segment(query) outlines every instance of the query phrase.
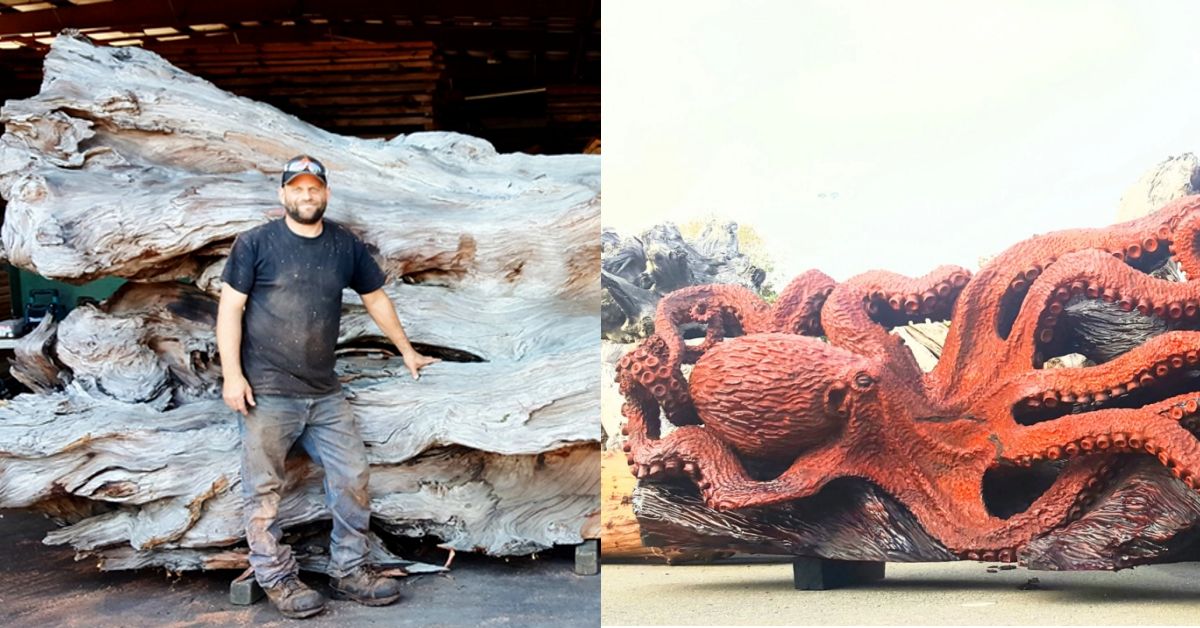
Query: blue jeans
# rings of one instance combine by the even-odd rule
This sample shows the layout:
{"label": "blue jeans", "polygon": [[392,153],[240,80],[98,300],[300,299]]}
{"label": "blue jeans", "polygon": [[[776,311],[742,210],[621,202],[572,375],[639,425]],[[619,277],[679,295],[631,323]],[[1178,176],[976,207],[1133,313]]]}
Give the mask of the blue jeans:
{"label": "blue jeans", "polygon": [[367,487],[369,474],[364,445],[356,426],[352,409],[341,391],[329,396],[310,398],[263,395],[255,395],[256,406],[249,407],[249,416],[238,415],[242,444],[242,467],[243,511],[249,549],[249,560],[258,582],[264,587],[273,585],[285,576],[299,572],[289,545],[281,543],[282,531],[277,519],[282,488],[285,483],[285,457],[297,438],[312,460],[324,469],[326,504],[333,520],[330,547],[330,575],[342,578],[365,562],[368,549],[367,533],[370,511]]}

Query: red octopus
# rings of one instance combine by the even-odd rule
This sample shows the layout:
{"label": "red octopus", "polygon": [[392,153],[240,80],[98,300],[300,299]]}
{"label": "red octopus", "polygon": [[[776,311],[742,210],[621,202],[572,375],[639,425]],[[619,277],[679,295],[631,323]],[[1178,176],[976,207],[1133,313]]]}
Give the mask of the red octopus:
{"label": "red octopus", "polygon": [[[837,477],[859,477],[877,485],[908,508],[929,534],[962,558],[1014,561],[1028,541],[1080,518],[1118,455],[1135,453],[1156,459],[1190,488],[1200,487],[1200,444],[1193,434],[1200,396],[1187,374],[1200,366],[1200,327],[1200,281],[1171,282],[1147,273],[1172,256],[1190,277],[1200,276],[1200,195],[1181,199],[1146,217],[1106,228],[1069,230],[1038,236],[1011,247],[972,277],[963,268],[943,266],[916,280],[876,270],[839,284],[815,269],[795,278],[772,307],[743,287],[711,285],[681,289],[661,299],[654,335],[621,359],[616,374],[625,402],[627,459],[638,478],[691,477],[708,505],[722,511],[769,505],[811,496]],[[1054,352],[1064,307],[1090,299],[1175,323],[1173,328],[1098,366],[1049,370],[1040,367]],[[1002,517],[990,512],[983,495],[984,476],[991,470],[1035,465],[1047,460],[1066,460],[1052,485],[1021,511]],[[950,332],[936,368],[924,374],[891,326],[926,319],[950,320]],[[703,342],[685,342],[685,335],[702,330]],[[660,437],[664,417],[675,429]],[[687,378],[682,367],[695,364]]]}

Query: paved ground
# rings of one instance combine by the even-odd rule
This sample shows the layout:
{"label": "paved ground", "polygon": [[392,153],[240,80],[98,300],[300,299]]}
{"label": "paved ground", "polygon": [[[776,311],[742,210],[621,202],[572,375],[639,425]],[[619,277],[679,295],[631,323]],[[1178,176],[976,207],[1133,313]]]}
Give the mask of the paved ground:
{"label": "paved ground", "polygon": [[[1032,572],[1020,568],[988,574],[986,563],[950,563],[946,564],[889,564],[884,581],[850,589],[811,592],[793,590],[790,564],[690,566],[603,565],[602,620],[604,626],[677,624],[762,625],[934,624],[995,625],[1027,624],[1076,625],[1115,624],[1200,625],[1200,562],[1141,567],[1117,572]],[[1036,588],[1021,590],[1031,578],[1037,578]]]}
{"label": "paved ground", "polygon": [[[332,601],[326,613],[299,624],[281,617],[266,600],[247,608],[228,603],[228,585],[235,572],[189,573],[175,579],[159,569],[134,572],[99,572],[91,562],[74,562],[71,549],[41,545],[41,537],[53,525],[40,516],[16,511],[0,511],[0,595],[0,624],[19,626],[112,626],[271,626],[286,625],[358,627],[370,626],[598,626],[600,583],[597,576],[575,576],[573,554],[567,547],[543,554],[541,559],[488,559],[459,554],[449,575],[410,576],[404,580],[405,596],[395,606],[370,609],[352,602]],[[323,576],[305,576],[307,581],[328,593]]]}

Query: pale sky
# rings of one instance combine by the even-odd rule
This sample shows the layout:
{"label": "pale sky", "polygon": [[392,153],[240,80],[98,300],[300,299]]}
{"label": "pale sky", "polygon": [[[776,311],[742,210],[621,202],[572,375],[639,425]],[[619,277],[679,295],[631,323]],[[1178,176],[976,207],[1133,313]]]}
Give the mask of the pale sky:
{"label": "pale sky", "polygon": [[755,227],[763,237],[776,264],[776,287],[807,268],[819,268],[839,280],[876,268],[916,276],[946,262],[976,270],[977,261],[1037,232],[1113,223],[1121,196],[1140,176],[1168,157],[1200,150],[1200,2],[893,2],[605,0],[603,7],[603,224],[629,236],[655,223],[716,214]]}

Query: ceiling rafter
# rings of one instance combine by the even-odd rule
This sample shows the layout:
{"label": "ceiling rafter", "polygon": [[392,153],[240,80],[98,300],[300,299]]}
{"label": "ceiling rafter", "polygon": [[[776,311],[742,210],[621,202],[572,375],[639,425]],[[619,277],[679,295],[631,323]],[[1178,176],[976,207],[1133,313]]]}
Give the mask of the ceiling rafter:
{"label": "ceiling rafter", "polygon": [[440,0],[432,5],[416,0],[404,0],[382,3],[375,0],[257,0],[253,2],[238,0],[113,0],[106,2],[24,12],[0,14],[0,35],[58,30],[69,24],[73,28],[102,27],[117,29],[255,21],[270,21],[284,18],[299,19],[315,16],[330,20],[347,19],[385,19],[403,17],[429,23],[430,11],[435,11],[440,23],[452,23],[456,17],[471,17],[490,20],[511,16],[526,16],[547,20],[576,17],[579,4],[572,0],[507,0],[503,3],[480,0]]}

